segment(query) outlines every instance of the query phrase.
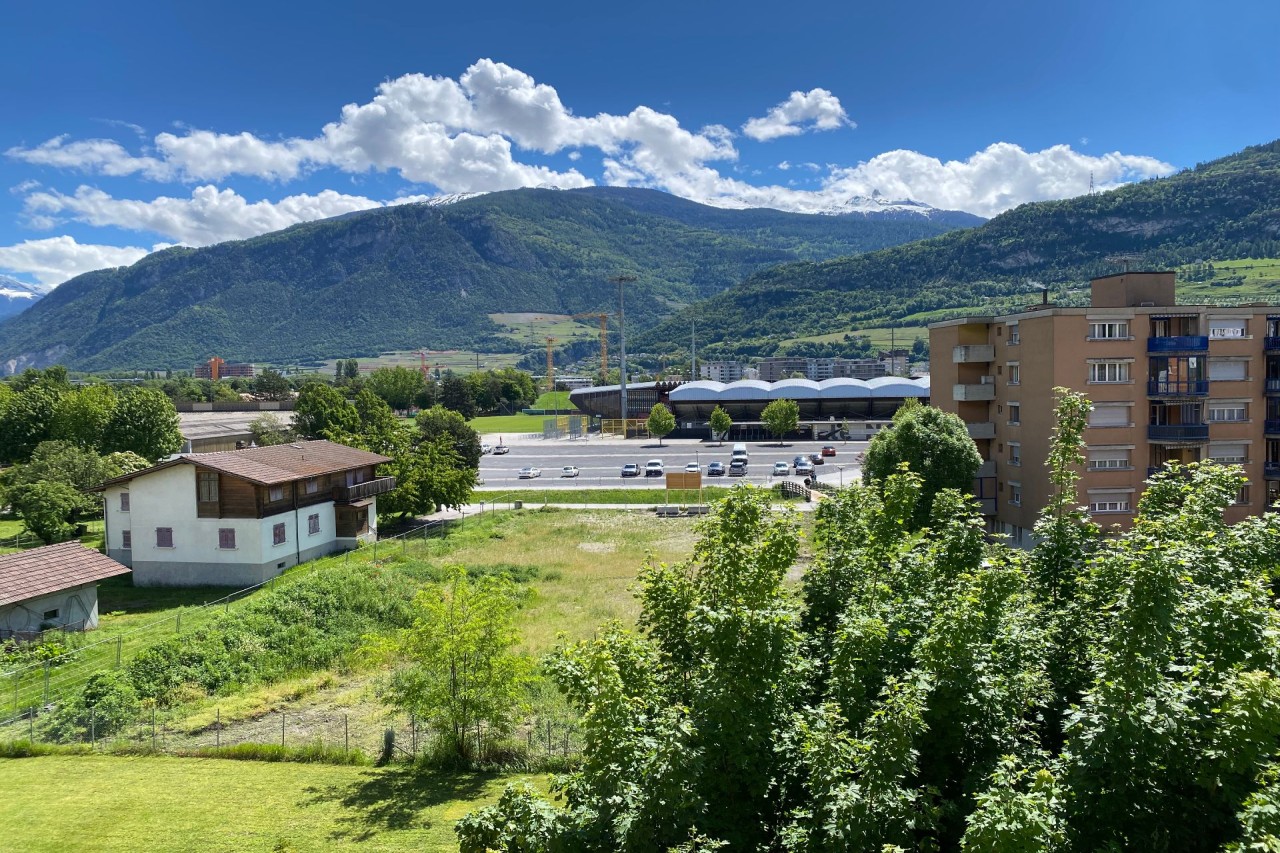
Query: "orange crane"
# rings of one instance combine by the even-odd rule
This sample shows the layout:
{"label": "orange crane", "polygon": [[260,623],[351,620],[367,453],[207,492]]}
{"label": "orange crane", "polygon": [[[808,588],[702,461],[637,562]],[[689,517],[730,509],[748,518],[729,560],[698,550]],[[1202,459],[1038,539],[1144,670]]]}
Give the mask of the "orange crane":
{"label": "orange crane", "polygon": [[607,374],[608,368],[607,331],[607,321],[610,314],[606,313],[591,312],[572,315],[573,319],[592,317],[598,318],[600,329],[599,335],[601,358],[601,369],[603,374]]}

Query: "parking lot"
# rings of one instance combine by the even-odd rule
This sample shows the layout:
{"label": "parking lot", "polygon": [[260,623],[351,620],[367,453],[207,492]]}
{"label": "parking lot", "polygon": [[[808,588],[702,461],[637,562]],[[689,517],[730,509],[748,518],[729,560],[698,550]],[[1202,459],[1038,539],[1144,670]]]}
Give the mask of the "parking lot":
{"label": "parking lot", "polygon": [[[861,475],[855,459],[866,449],[867,442],[840,442],[788,441],[780,448],[776,442],[747,442],[750,459],[747,477],[706,477],[705,473],[708,462],[717,461],[728,467],[733,442],[717,443],[686,439],[665,441],[661,448],[655,440],[622,439],[611,437],[595,437],[578,440],[500,437],[510,449],[506,455],[489,454],[482,457],[479,475],[483,481],[482,490],[512,491],[522,488],[662,488],[662,478],[621,478],[623,464],[634,463],[642,469],[649,460],[660,459],[668,473],[681,471],[690,462],[699,464],[704,473],[703,485],[731,485],[744,480],[757,484],[767,484],[777,481],[773,474],[774,463],[780,460],[790,464],[795,456],[820,452],[825,444],[834,447],[837,453],[813,469],[821,480],[836,485],[852,482]],[[540,468],[541,477],[519,480],[518,471],[527,466]],[[577,478],[561,478],[561,471],[564,466],[575,466],[580,471]],[[500,436],[484,436],[484,441],[497,446]],[[804,478],[791,473],[786,478],[798,481]]]}

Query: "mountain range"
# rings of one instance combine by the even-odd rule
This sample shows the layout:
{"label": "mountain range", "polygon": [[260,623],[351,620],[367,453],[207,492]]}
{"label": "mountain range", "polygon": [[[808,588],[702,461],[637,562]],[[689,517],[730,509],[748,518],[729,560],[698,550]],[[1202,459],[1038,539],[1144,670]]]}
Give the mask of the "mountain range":
{"label": "mountain range", "polygon": [[86,370],[188,367],[215,354],[227,359],[286,363],[414,348],[511,351],[512,343],[489,314],[523,312],[570,314],[614,309],[617,291],[607,280],[621,273],[636,277],[626,294],[628,324],[642,329],[690,304],[725,290],[756,271],[790,261],[828,259],[916,240],[983,221],[968,214],[884,203],[881,210],[822,216],[763,209],[726,210],[646,189],[601,187],[575,190],[525,189],[371,210],[304,224],[255,238],[195,249],[177,247],[154,253],[129,267],[88,272],[61,285],[30,309],[0,324],[0,373],[55,363]]}
{"label": "mountain range", "polygon": [[33,305],[49,291],[48,286],[28,284],[8,276],[0,275],[0,320],[20,313]]}
{"label": "mountain range", "polygon": [[1024,204],[977,226],[925,240],[827,261],[784,264],[757,271],[741,283],[681,311],[635,338],[636,351],[673,352],[682,350],[692,321],[697,323],[700,345],[711,345],[704,353],[769,354],[780,341],[876,326],[922,324],[962,311],[1009,309],[1034,298],[1029,291],[1043,286],[1054,292],[1082,288],[1090,278],[1120,270],[1110,258],[1126,254],[1143,269],[1166,269],[1199,261],[1280,257],[1280,141],[1258,146],[1166,177],[1067,200]]}

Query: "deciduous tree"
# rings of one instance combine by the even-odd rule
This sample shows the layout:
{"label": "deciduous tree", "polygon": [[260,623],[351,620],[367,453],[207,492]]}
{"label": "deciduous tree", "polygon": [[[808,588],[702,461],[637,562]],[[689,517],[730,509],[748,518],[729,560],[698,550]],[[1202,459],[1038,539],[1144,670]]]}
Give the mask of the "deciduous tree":
{"label": "deciduous tree", "polygon": [[356,433],[359,428],[359,416],[351,402],[332,386],[319,382],[309,382],[301,388],[295,407],[293,426],[299,435],[309,439],[325,438],[335,433]]}
{"label": "deciduous tree", "polygon": [[156,460],[178,451],[183,441],[179,426],[179,419],[173,403],[159,390],[147,388],[136,388],[121,393],[106,430],[103,449],[108,452],[129,451],[151,460]]}
{"label": "deciduous tree", "polygon": [[709,422],[710,427],[715,438],[722,444],[724,438],[732,428],[733,422],[729,414],[721,407],[718,404],[712,411]]}
{"label": "deciduous tree", "polygon": [[675,429],[676,423],[673,413],[663,403],[658,403],[653,406],[648,417],[647,426],[649,434],[659,438],[660,447],[664,437]]}
{"label": "deciduous tree", "polygon": [[784,436],[798,429],[799,419],[799,406],[794,400],[779,399],[771,402],[762,410],[761,419],[767,430],[777,438],[781,447]]}

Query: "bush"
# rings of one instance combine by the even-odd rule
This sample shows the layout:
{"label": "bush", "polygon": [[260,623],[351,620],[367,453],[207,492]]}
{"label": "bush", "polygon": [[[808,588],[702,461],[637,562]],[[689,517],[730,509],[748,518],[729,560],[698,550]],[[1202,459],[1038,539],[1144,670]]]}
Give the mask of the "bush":
{"label": "bush", "polygon": [[90,677],[78,695],[63,705],[51,716],[41,721],[44,734],[52,740],[85,740],[109,737],[136,720],[141,708],[138,695],[131,681],[123,672],[106,671],[97,673]]}

